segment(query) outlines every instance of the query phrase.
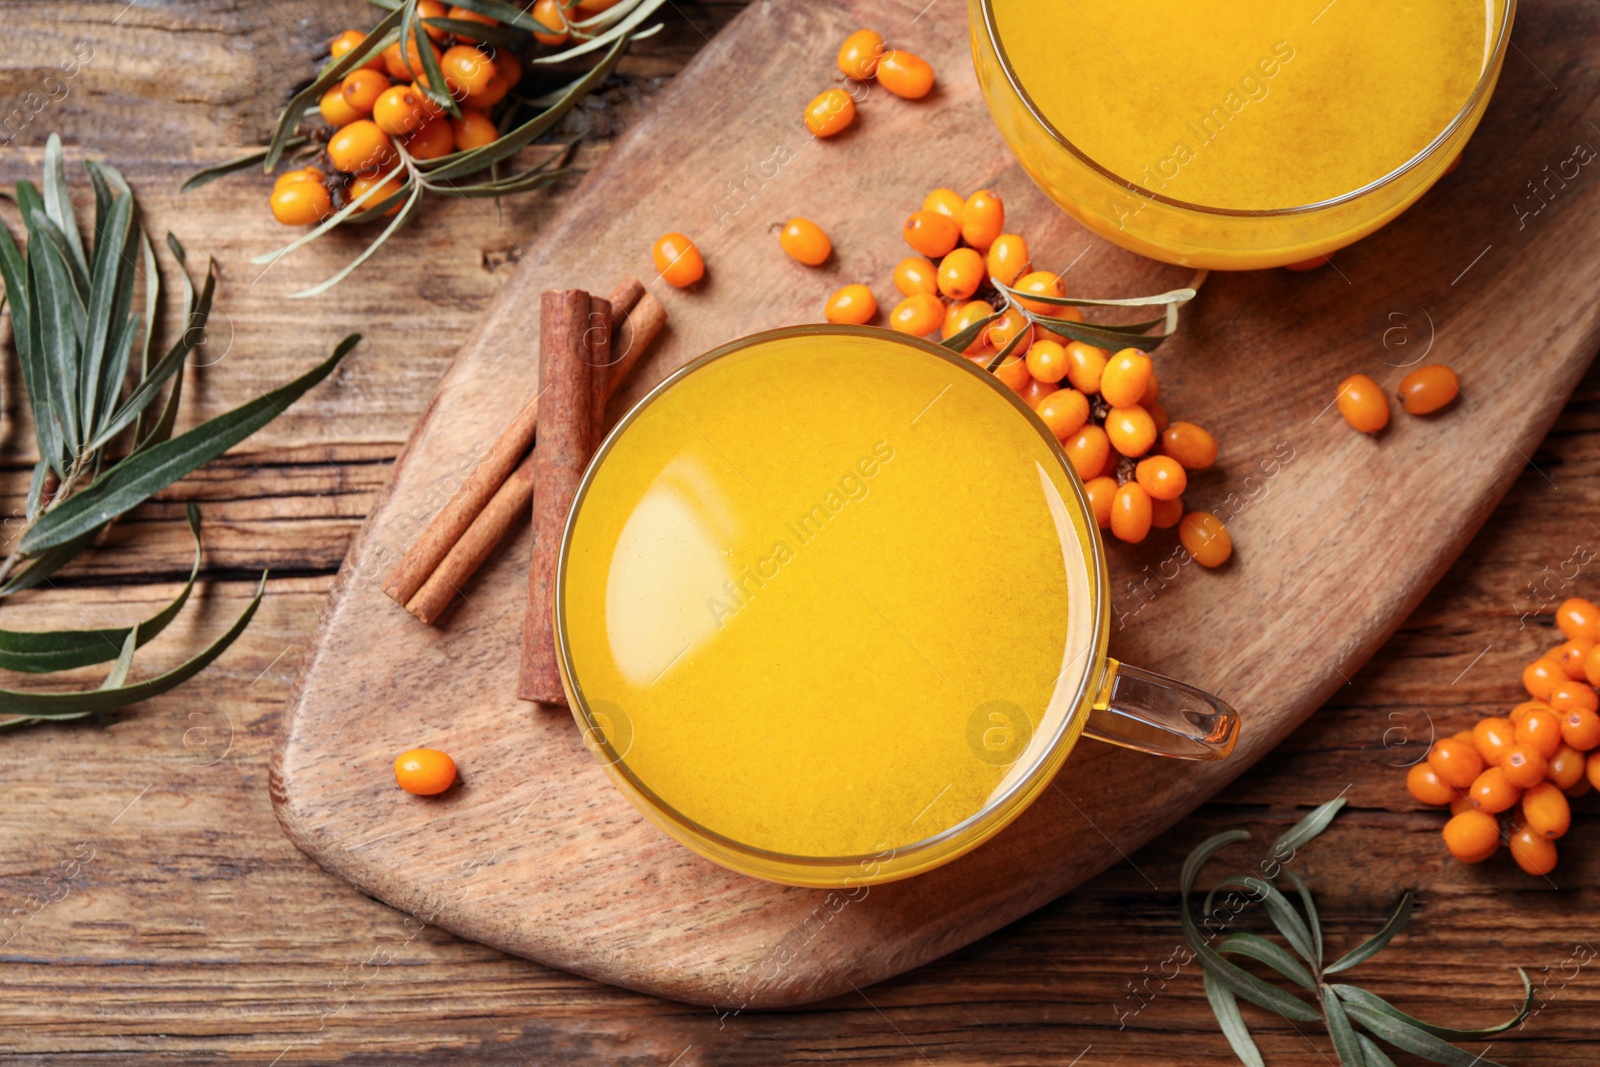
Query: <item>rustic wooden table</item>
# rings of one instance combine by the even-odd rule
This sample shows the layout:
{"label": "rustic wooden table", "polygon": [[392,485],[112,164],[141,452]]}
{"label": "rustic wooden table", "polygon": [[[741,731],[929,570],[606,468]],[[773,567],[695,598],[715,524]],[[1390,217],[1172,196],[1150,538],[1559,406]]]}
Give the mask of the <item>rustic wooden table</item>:
{"label": "rustic wooden table", "polygon": [[[0,739],[0,744],[0,1063],[519,1063],[744,1064],[831,1062],[1018,1064],[1233,1064],[1191,967],[1175,966],[1177,869],[1188,848],[1221,827],[1274,834],[1306,807],[1343,793],[1351,810],[1297,862],[1319,895],[1333,948],[1364,938],[1407,886],[1422,891],[1410,931],[1362,972],[1367,985],[1424,1018],[1469,1025],[1509,1013],[1519,964],[1541,988],[1539,1013],[1519,1032],[1495,1040],[1487,1056],[1517,1065],[1596,1063],[1597,956],[1595,801],[1585,800],[1551,881],[1525,877],[1505,860],[1469,869],[1444,858],[1436,813],[1417,810],[1402,790],[1402,770],[1434,729],[1447,734],[1517,700],[1519,665],[1556,640],[1548,612],[1569,593],[1600,594],[1593,561],[1600,557],[1600,373],[1591,373],[1490,523],[1398,634],[1318,716],[1215,801],[1079,890],[981,942],[901,978],[807,1010],[731,1017],[598,985],[423,928],[318,869],[279,833],[266,792],[266,763],[288,686],[349,540],[444,367],[527,240],[571,187],[508,201],[500,212],[457,201],[429,213],[332,299],[289,303],[284,295],[327,274],[359,247],[340,235],[262,274],[247,259],[281,241],[258,180],[236,177],[179,199],[175,187],[189,171],[261,140],[289,89],[309,76],[320,43],[339,29],[372,21],[372,8],[347,0],[223,3],[10,2],[0,31],[0,185],[37,174],[45,134],[61,131],[73,169],[85,152],[119,165],[139,192],[153,231],[175,230],[194,254],[216,256],[222,277],[211,340],[189,374],[190,420],[212,416],[307,367],[351,329],[367,338],[337,375],[247,444],[136,512],[50,591],[6,603],[8,626],[44,627],[120,622],[169,598],[188,565],[182,501],[199,501],[208,526],[205,596],[147,654],[175,659],[235,614],[263,567],[273,570],[266,603],[243,639],[192,684],[104,727],[40,728]],[[586,139],[578,165],[591,167],[615,134],[742,4],[669,2],[664,35],[634,47],[614,84],[568,121]],[[19,507],[32,445],[14,374],[7,373],[0,447],[5,512]],[[1333,1063],[1327,1040],[1251,1014],[1270,1063]],[[76,876],[46,883],[68,861]]]}

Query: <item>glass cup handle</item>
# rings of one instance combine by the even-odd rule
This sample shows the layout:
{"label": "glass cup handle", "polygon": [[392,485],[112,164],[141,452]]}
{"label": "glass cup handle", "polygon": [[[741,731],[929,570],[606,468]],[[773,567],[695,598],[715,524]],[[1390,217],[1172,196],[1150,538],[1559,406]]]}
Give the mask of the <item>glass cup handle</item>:
{"label": "glass cup handle", "polygon": [[1201,690],[1148,671],[1108,658],[1107,673],[1084,730],[1085,735],[1107,743],[1158,755],[1191,760],[1221,760],[1230,754],[1237,742],[1240,726],[1239,714],[1229,705]]}

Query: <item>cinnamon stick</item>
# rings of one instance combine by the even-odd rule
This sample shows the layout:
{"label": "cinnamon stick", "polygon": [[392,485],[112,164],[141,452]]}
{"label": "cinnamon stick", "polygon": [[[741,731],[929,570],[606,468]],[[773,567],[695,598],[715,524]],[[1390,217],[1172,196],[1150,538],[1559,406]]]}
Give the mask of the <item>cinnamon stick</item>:
{"label": "cinnamon stick", "polygon": [[541,297],[540,369],[543,420],[533,473],[533,515],[534,537],[528,589],[528,609],[524,619],[518,695],[520,699],[555,705],[566,704],[557,661],[552,622],[555,570],[563,526],[595,444],[594,361],[598,334],[609,336],[609,304],[603,306],[583,290],[548,290]]}

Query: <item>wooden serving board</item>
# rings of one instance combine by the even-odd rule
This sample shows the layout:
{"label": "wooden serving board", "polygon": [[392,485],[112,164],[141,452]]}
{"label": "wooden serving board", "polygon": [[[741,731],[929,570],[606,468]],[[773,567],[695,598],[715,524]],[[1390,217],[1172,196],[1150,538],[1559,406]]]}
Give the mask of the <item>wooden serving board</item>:
{"label": "wooden serving board", "polygon": [[[1124,857],[1267,753],[1344,683],[1397,626],[1472,536],[1534,450],[1594,353],[1600,330],[1600,161],[1581,163],[1600,139],[1600,11],[1583,0],[1528,0],[1496,98],[1461,167],[1398,221],[1317,271],[1212,275],[1179,336],[1157,355],[1165,405],[1214,429],[1223,446],[1218,468],[1196,478],[1187,500],[1227,517],[1237,549],[1233,563],[1216,573],[1178,565],[1166,531],[1136,549],[1112,545],[1114,654],[1217,691],[1243,712],[1241,747],[1225,764],[1183,765],[1083,741],[1051,790],[997,839],[938,871],[848,897],[757,882],[707,862],[671,841],[627,804],[583,748],[569,716],[543,716],[513,698],[529,536],[505,545],[438,629],[424,628],[381,594],[383,576],[534,387],[538,292],[552,286],[607,290],[625,272],[649,276],[649,241],[674,228],[695,237],[710,264],[707,281],[690,293],[651,284],[673,316],[670,330],[613,414],[697,353],[757,329],[818,319],[824,294],[845,281],[867,281],[887,305],[900,221],[932,186],[997,189],[1040,267],[1066,268],[1070,290],[1095,297],[1154,292],[1185,281],[1188,273],[1142,260],[1089,236],[1035,191],[990,127],[970,68],[962,4],[808,3],[755,3],[701,54],[540,235],[441,385],[351,552],[289,705],[272,768],[272,796],[286,833],[323,866],[420,920],[569,971],[727,1012],[802,1003],[864,986],[949,952],[1036,908]],[[873,90],[851,131],[815,143],[798,122],[803,103],[832,81],[835,43],[861,24],[930,59],[941,79],[932,97],[912,104]],[[1461,372],[1463,399],[1431,419],[1401,414],[1375,439],[1354,433],[1329,408],[1339,379],[1364,370],[1388,388],[1424,356]],[[463,769],[461,787],[428,801],[392,787],[395,753],[422,743],[448,749]],[[797,213],[819,220],[835,238],[835,258],[810,270],[781,256],[771,226]]]}

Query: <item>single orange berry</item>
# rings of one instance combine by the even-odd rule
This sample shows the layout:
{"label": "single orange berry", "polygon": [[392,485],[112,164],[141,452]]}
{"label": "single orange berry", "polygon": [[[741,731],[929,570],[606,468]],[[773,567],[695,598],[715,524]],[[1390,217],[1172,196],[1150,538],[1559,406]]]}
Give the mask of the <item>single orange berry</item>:
{"label": "single orange berry", "polygon": [[1211,434],[1195,424],[1183,421],[1170,424],[1161,434],[1161,452],[1175,459],[1188,471],[1208,469],[1216,460],[1218,452],[1217,442]]}
{"label": "single orange berry", "polygon": [[1507,717],[1512,722],[1513,726],[1517,725],[1528,713],[1534,710],[1540,710],[1553,711],[1544,700],[1529,700],[1516,705]]}
{"label": "single orange berry", "polygon": [[1152,502],[1145,490],[1134,481],[1121,485],[1114,498],[1111,519],[1111,531],[1118,539],[1128,543],[1140,543],[1147,537],[1152,524]]}
{"label": "single orange berry", "polygon": [[[995,378],[1018,394],[1031,379],[1026,368],[1025,362],[1020,356],[1012,355],[1003,361],[993,372]],[[968,357],[981,366],[986,367],[996,354],[984,350]]]}
{"label": "single orange berry", "polygon": [[904,297],[922,293],[935,296],[938,291],[937,270],[929,260],[921,256],[912,256],[902,259],[896,266],[893,279],[897,289]]}
{"label": "single orange berry", "polygon": [[380,169],[397,158],[390,137],[371,120],[359,119],[338,130],[329,141],[326,150],[335,169],[345,173],[362,173]]}
{"label": "single orange berry", "polygon": [[881,55],[877,66],[876,77],[880,84],[891,93],[906,99],[919,99],[927,95],[935,82],[935,75],[930,65],[920,57],[903,50],[890,50]]}
{"label": "single orange berry", "polygon": [[286,225],[307,225],[320,221],[332,212],[330,193],[322,183],[303,179],[275,189],[270,198],[270,206],[276,221]]}
{"label": "single orange berry", "polygon": [[819,94],[806,106],[804,116],[805,125],[815,137],[824,138],[834,136],[850,126],[856,115],[855,101],[842,89],[830,88]]}
{"label": "single orange berry", "polygon": [[1529,788],[1521,799],[1521,811],[1527,827],[1547,838],[1554,839],[1563,836],[1571,826],[1571,810],[1567,798],[1560,787],[1552,782],[1546,781]]}
{"label": "single orange berry", "polygon": [[341,84],[340,90],[349,105],[362,115],[370,114],[382,93],[390,87],[390,80],[382,73],[361,67],[347,75]]}
{"label": "single orange berry", "polygon": [[965,300],[972,296],[982,284],[985,276],[985,269],[982,257],[972,248],[958,247],[945,255],[941,261],[938,270],[938,283],[940,291],[951,300]]}
{"label": "single orange berry", "polygon": [[1178,525],[1184,513],[1184,502],[1180,497],[1170,500],[1163,500],[1152,498],[1152,527],[1158,529],[1168,529]]}
{"label": "single orange berry", "polygon": [[991,279],[1001,285],[1012,286],[1016,280],[1031,269],[1029,250],[1024,239],[1017,234],[1001,234],[989,245],[986,257],[986,266]]}
{"label": "single orange berry", "polygon": [[1371,378],[1363,374],[1355,374],[1345,379],[1339,386],[1336,398],[1338,408],[1349,425],[1360,432],[1371,434],[1382,430],[1389,422],[1389,410],[1387,398]]}
{"label": "single orange berry", "polygon": [[1452,856],[1464,862],[1474,862],[1476,857],[1493,851],[1499,841],[1499,824],[1493,817],[1481,811],[1474,809],[1461,812],[1450,819],[1443,828],[1443,837],[1447,848]]}
{"label": "single orange berry", "polygon": [[[333,60],[341,59],[349,52],[365,43],[366,35],[357,30],[347,30],[335,37],[330,44],[330,55]],[[383,54],[379,52],[371,57],[359,68],[382,72],[386,69]]]}
{"label": "single orange berry", "polygon": [[342,128],[362,118],[362,113],[351,105],[345,98],[339,85],[328,90],[320,99],[319,110],[321,117],[333,127]]}
{"label": "single orange berry", "polygon": [[1455,790],[1451,790],[1455,794],[1449,805],[1449,811],[1452,816],[1468,810],[1480,810],[1467,793]]}
{"label": "single orange berry", "polygon": [[1596,646],[1596,642],[1585,638],[1572,638],[1546,653],[1546,658],[1552,659],[1561,665],[1568,678],[1578,682],[1586,681],[1585,665],[1588,657]]}
{"label": "single orange berry", "polygon": [[1152,499],[1170,501],[1181,497],[1187,486],[1187,475],[1183,467],[1168,456],[1152,456],[1139,461],[1136,467],[1135,478]]}
{"label": "single orange berry", "polygon": [[1553,841],[1525,825],[1511,836],[1509,846],[1513,857],[1520,868],[1531,875],[1540,876],[1549,874],[1557,865],[1557,849]]}
{"label": "single orange berry", "polygon": [[1057,386],[1034,378],[1030,375],[1030,380],[1019,395],[1030,408],[1036,411],[1038,406],[1048,396],[1057,391]]}
{"label": "single orange berry", "polygon": [[825,318],[829,323],[863,325],[871,321],[877,311],[876,300],[869,288],[861,284],[848,284],[837,290],[829,296],[824,309]]}
{"label": "single orange berry", "polygon": [[453,131],[450,121],[441,116],[430,120],[409,135],[402,139],[401,144],[407,153],[415,159],[424,160],[437,159],[455,152]]}
{"label": "single orange berry", "polygon": [[832,252],[831,240],[823,229],[811,220],[796,216],[787,222],[780,233],[779,239],[781,248],[797,262],[810,266],[819,266],[827,260]]}
{"label": "single orange berry", "polygon": [[1564,742],[1555,755],[1547,761],[1546,779],[1564,790],[1569,790],[1584,780],[1586,753]]}
{"label": "single orange berry", "polygon": [[1088,399],[1075,389],[1057,389],[1042,401],[1035,410],[1058,440],[1065,441],[1077,434],[1087,424],[1090,410]]}
{"label": "single orange berry", "polygon": [[321,184],[325,184],[325,176],[323,172],[314,167],[309,166],[286,172],[276,177],[274,185],[275,192],[291,184],[301,181],[311,181]]}
{"label": "single orange berry", "polygon": [[1102,375],[1101,395],[1112,407],[1124,407],[1140,403],[1153,377],[1153,365],[1149,356],[1136,349],[1128,348],[1120,351],[1111,357]]}
{"label": "single orange berry", "polygon": [[485,113],[462,107],[460,116],[450,118],[450,127],[456,151],[468,151],[492,144],[499,138],[499,132],[493,121]]}
{"label": "single orange berry", "polygon": [[1556,622],[1562,633],[1568,638],[1584,638],[1590,640],[1600,641],[1600,608],[1585,598],[1570,598],[1561,604],[1556,613]]}
{"label": "single orange berry", "polygon": [[1555,684],[1568,680],[1565,672],[1560,665],[1547,658],[1540,658],[1524,668],[1522,678],[1524,686],[1529,695],[1540,701],[1547,701]]}
{"label": "single orange berry", "polygon": [[1591,711],[1600,710],[1600,696],[1593,687],[1584,682],[1577,682],[1562,677],[1551,689],[1548,702],[1556,712],[1564,713],[1575,708],[1584,708]]}
{"label": "single orange berry", "polygon": [[1522,788],[1530,788],[1546,778],[1548,770],[1548,760],[1539,750],[1530,745],[1519,743],[1507,750],[1500,765],[1511,783]]}
{"label": "single orange berry", "polygon": [[1600,745],[1600,715],[1595,710],[1581,707],[1571,709],[1563,715],[1560,728],[1562,738],[1566,745],[1580,752],[1587,752]]}
{"label": "single orange berry", "polygon": [[1098,426],[1086,425],[1062,445],[1071,464],[1081,479],[1086,481],[1100,475],[1111,452],[1111,447],[1105,432]]}
{"label": "single orange berry", "polygon": [[1087,394],[1094,395],[1100,392],[1104,371],[1110,359],[1107,351],[1080,341],[1071,341],[1064,345],[1068,361],[1067,377],[1074,387]]}
{"label": "single orange berry", "polygon": [[1415,415],[1431,414],[1445,407],[1459,394],[1459,381],[1454,371],[1441,363],[1420,367],[1406,375],[1401,381],[1398,392],[1398,398],[1404,410]]}
{"label": "single orange berry", "polygon": [[944,313],[944,305],[937,297],[926,294],[917,294],[902,299],[890,313],[889,324],[892,330],[921,337],[926,336],[940,327]]}
{"label": "single orange berry", "polygon": [[955,248],[960,238],[960,225],[955,219],[934,211],[921,210],[911,213],[902,226],[903,237],[912,248],[929,259],[941,259]]}
{"label": "single orange berry", "polygon": [[451,757],[440,751],[424,748],[417,748],[402,753],[395,760],[394,767],[397,784],[403,789],[414,794],[428,796],[440,794],[450,788],[456,780],[457,768]]}
{"label": "single orange berry", "polygon": [[1054,341],[1042,340],[1034,342],[1029,348],[1026,357],[1028,368],[1033,377],[1043,383],[1054,384],[1059,382],[1067,376],[1068,366],[1066,352],[1063,346]]}
{"label": "single orange berry", "polygon": [[1429,763],[1442,780],[1456,788],[1467,789],[1483,770],[1483,760],[1472,745],[1454,738],[1446,738],[1435,742],[1427,758]]}
{"label": "single orange berry", "polygon": [[[448,8],[439,0],[418,0],[416,8],[416,15],[419,20],[433,19],[446,17]],[[448,35],[447,31],[423,24],[424,32],[433,40],[441,40]]]}
{"label": "single orange berry", "polygon": [[1448,805],[1459,794],[1439,777],[1425,760],[1411,766],[1407,772],[1406,782],[1408,791],[1420,803],[1435,806]]}
{"label": "single orange berry", "polygon": [[1067,310],[1076,310],[1051,305],[1038,300],[1027,299],[1031,296],[1043,296],[1061,299],[1067,295],[1061,276],[1045,271],[1034,271],[1021,277],[1013,288],[1018,295],[1017,301],[1021,306],[1034,313],[1052,317],[1069,318]]}
{"label": "single orange berry", "polygon": [[1186,514],[1178,525],[1180,543],[1195,561],[1208,568],[1219,567],[1231,557],[1232,549],[1231,536],[1222,522],[1211,512],[1197,511]]}
{"label": "single orange berry", "polygon": [[1508,782],[1501,767],[1488,767],[1475,778],[1468,790],[1468,797],[1478,809],[1486,813],[1495,814],[1508,810],[1517,804],[1522,795],[1522,790]]}
{"label": "single orange berry", "polygon": [[932,211],[960,221],[962,210],[966,201],[957,191],[942,187],[929,192],[921,204],[921,210]]}
{"label": "single orange berry", "polygon": [[1600,686],[1600,644],[1585,657],[1584,668],[1584,678],[1592,685]]}
{"label": "single orange berry", "polygon": [[1136,404],[1124,407],[1112,407],[1106,416],[1104,425],[1111,444],[1124,456],[1135,458],[1143,456],[1155,444],[1157,433],[1154,421],[1146,410]]}
{"label": "single orange berry", "polygon": [[1112,517],[1113,501],[1119,488],[1115,478],[1107,476],[1099,476],[1088,480],[1085,484],[1085,489],[1089,499],[1091,512],[1098,527],[1102,529],[1110,529]]}
{"label": "single orange berry", "polygon": [[[466,7],[457,5],[449,8],[448,17],[453,20],[468,22],[477,22],[490,27],[498,26],[499,22],[495,19]],[[472,43],[481,43],[481,39],[458,31],[455,35],[457,40]]]}
{"label": "single orange berry", "polygon": [[482,51],[472,45],[455,45],[448,49],[441,58],[439,63],[446,85],[457,98],[484,91],[495,73],[493,63]]}
{"label": "single orange berry", "polygon": [[966,199],[960,214],[962,238],[969,245],[980,252],[986,252],[1003,232],[1005,217],[1004,207],[1001,197],[989,190],[979,190]]}
{"label": "single orange berry", "polygon": [[1508,718],[1488,717],[1476,724],[1472,730],[1473,745],[1487,766],[1498,766],[1509,748],[1516,743],[1514,725]]}
{"label": "single orange berry", "polygon": [[[385,174],[365,174],[352,177],[347,190],[347,198],[351,203],[376,186],[383,187],[362,203],[360,211],[366,211],[375,209],[397,192],[401,191],[401,180],[402,174],[398,169]],[[384,212],[386,216],[392,216],[398,213],[403,206],[404,201],[398,201]]]}
{"label": "single orange berry", "polygon": [[652,248],[652,260],[657,271],[662,278],[675,288],[685,288],[699,282],[705,274],[705,264],[700,252],[691,240],[681,233],[671,232],[657,239]]}
{"label": "single orange berry", "polygon": [[545,28],[545,33],[535,29],[532,34],[536,40],[545,45],[558,46],[567,42],[570,37],[570,33],[561,0],[537,0],[530,12],[533,19]]}
{"label": "single orange berry", "polygon": [[375,101],[372,111],[372,120],[383,133],[398,136],[408,134],[418,129],[441,112],[438,105],[412,84],[394,85],[383,91]]}
{"label": "single orange berry", "polygon": [[883,38],[873,30],[861,29],[850,34],[841,45],[837,57],[838,68],[847,77],[860,81],[865,81],[873,78],[884,50]]}

